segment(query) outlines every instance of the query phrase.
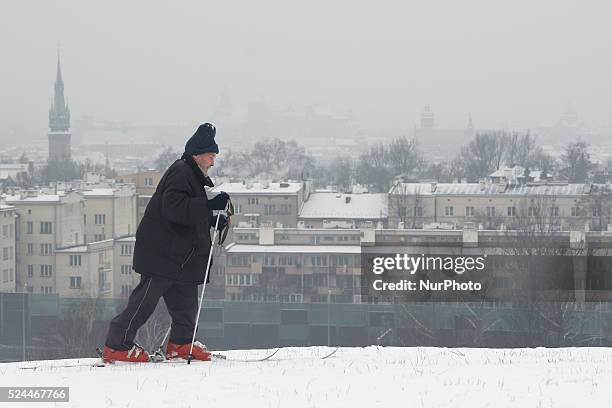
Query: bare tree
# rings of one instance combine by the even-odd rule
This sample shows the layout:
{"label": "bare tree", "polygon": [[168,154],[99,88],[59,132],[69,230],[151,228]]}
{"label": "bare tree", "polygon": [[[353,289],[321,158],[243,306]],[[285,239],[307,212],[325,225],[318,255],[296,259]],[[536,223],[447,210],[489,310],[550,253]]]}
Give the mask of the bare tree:
{"label": "bare tree", "polygon": [[422,226],[423,220],[423,214],[421,184],[411,184],[398,182],[393,187],[389,195],[389,208],[392,219],[396,217],[397,220],[403,224],[405,228],[415,229]]}
{"label": "bare tree", "polygon": [[589,144],[579,139],[577,141],[567,144],[561,157],[562,168],[561,170],[562,174],[566,177],[570,183],[578,183],[586,181],[590,171],[593,169],[593,163],[591,162],[589,150]]}

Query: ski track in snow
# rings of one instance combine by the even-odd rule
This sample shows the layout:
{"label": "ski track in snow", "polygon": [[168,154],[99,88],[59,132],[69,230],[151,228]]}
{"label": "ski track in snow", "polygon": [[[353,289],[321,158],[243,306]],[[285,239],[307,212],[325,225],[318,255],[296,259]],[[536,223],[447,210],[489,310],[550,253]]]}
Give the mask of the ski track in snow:
{"label": "ski track in snow", "polygon": [[[372,346],[364,348],[342,348],[329,359],[321,360],[334,348],[322,347],[283,348],[271,360],[260,362],[239,362],[230,359],[253,359],[268,355],[271,350],[241,350],[225,352],[229,359],[187,364],[183,361],[157,364],[125,364],[100,368],[90,367],[97,359],[54,360],[0,364],[0,386],[70,386],[70,403],[37,403],[36,406],[79,407],[194,407],[252,408],[263,407],[388,407],[392,406],[449,408],[506,407],[612,407],[612,350],[604,348],[514,349],[499,349],[401,348]],[[10,403],[10,407],[32,407],[32,403]],[[61,365],[84,364],[77,367],[61,367]],[[22,368],[35,366],[35,370]]]}

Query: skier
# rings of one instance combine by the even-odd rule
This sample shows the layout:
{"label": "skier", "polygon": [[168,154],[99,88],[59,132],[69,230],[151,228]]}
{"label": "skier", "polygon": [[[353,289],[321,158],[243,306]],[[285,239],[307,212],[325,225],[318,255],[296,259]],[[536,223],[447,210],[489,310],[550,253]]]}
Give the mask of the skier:
{"label": "skier", "polygon": [[[216,130],[213,125],[206,123],[199,127],[193,136],[187,141],[183,155],[171,165],[162,177],[145,211],[144,217],[137,228],[132,269],[141,275],[140,282],[131,293],[126,308],[111,321],[102,355],[104,363],[116,361],[149,362],[149,354],[134,341],[137,331],[153,313],[160,298],[163,297],[172,321],[170,335],[166,350],[167,358],[188,358],[196,322],[198,303],[198,285],[203,283],[209,254],[212,249],[210,230],[217,220],[211,211],[225,209],[230,196],[222,191],[212,199],[207,198],[205,186],[214,187],[213,181],[207,175],[208,169],[214,165],[214,161],[219,149],[215,141]],[[204,344],[195,340],[191,354],[193,359],[209,361],[211,356]],[[224,215],[219,215],[217,230],[222,231],[229,222]]]}

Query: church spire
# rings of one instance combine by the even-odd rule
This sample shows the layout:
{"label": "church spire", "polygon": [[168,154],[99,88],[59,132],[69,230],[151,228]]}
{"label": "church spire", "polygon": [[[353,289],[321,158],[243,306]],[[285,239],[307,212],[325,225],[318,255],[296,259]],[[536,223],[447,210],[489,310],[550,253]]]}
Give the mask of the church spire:
{"label": "church spire", "polygon": [[49,127],[52,132],[67,132],[70,128],[70,112],[68,106],[65,101],[64,94],[64,83],[62,78],[60,56],[58,49],[57,66],[56,79],[54,87],[54,100],[49,112]]}

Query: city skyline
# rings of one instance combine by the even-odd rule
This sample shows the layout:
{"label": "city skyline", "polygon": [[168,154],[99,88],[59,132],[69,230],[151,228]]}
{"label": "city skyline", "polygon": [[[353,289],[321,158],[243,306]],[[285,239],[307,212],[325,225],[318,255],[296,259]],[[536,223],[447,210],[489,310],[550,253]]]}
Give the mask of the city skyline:
{"label": "city skyline", "polygon": [[167,6],[146,3],[147,19],[138,19],[145,5],[133,2],[117,9],[112,5],[84,5],[68,0],[57,5],[36,4],[39,12],[31,19],[28,4],[11,4],[8,14],[13,18],[2,25],[1,41],[7,62],[0,68],[5,90],[0,98],[0,131],[23,130],[27,135],[41,134],[52,93],[55,53],[60,42],[66,91],[75,119],[86,116],[114,121],[196,123],[213,116],[215,102],[227,88],[236,111],[245,109],[249,101],[264,99],[272,109],[315,106],[342,114],[350,109],[353,121],[362,129],[407,130],[418,124],[423,107],[429,103],[436,115],[436,123],[442,128],[464,128],[471,114],[477,128],[531,128],[558,120],[570,103],[585,122],[594,127],[609,126],[608,113],[612,110],[611,85],[612,59],[605,51],[605,40],[610,34],[604,18],[610,6],[604,2],[591,3],[589,8],[572,1],[488,5],[479,0],[456,4],[445,2],[407,7],[376,7],[328,5],[324,8],[299,5],[294,10],[274,1],[259,6],[246,4],[240,8],[248,18],[236,14],[230,6],[216,4],[205,7],[195,3]]}

